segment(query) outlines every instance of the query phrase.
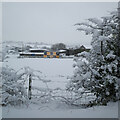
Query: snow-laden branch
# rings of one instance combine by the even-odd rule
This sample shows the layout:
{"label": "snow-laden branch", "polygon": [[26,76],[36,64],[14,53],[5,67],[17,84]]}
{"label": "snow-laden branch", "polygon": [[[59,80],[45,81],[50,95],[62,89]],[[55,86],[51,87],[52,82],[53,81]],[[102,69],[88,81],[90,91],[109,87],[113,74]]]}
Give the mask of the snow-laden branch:
{"label": "snow-laden branch", "polygon": [[78,31],[84,31],[88,36],[88,34],[92,34],[93,33],[93,29],[89,28],[77,28]]}
{"label": "snow-laden branch", "polygon": [[93,23],[97,25],[99,27],[101,27],[103,25],[103,21],[101,19],[93,18],[89,18],[88,20]]}
{"label": "snow-laden branch", "polygon": [[99,29],[99,28],[90,24],[86,22],[82,22],[84,23],[79,23],[75,24],[76,27],[76,25],[89,27],[93,29]]}

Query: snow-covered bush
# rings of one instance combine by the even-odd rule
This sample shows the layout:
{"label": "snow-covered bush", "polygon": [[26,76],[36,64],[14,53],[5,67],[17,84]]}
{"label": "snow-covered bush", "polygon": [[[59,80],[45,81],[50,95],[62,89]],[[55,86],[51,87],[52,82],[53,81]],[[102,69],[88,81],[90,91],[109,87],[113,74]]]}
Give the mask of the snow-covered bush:
{"label": "snow-covered bush", "polygon": [[[24,104],[28,105],[31,99],[35,99],[38,98],[41,102],[44,101],[44,102],[49,100],[47,99],[50,99],[50,91],[47,85],[47,82],[50,82],[50,80],[46,80],[41,78],[41,72],[36,70],[30,69],[32,68],[26,67],[22,68],[17,71],[13,70],[14,69],[7,67],[9,66],[4,66],[6,67],[2,67],[1,78],[2,76],[2,105],[6,106],[6,105],[10,104],[11,105],[15,105],[13,106]],[[47,86],[43,88],[39,88],[31,85],[34,80],[39,80]],[[37,91],[36,94],[32,94],[32,91]]]}
{"label": "snow-covered bush", "polygon": [[2,45],[2,47],[0,53],[0,61],[2,61],[3,62],[7,57],[8,59],[7,53],[9,49],[9,47],[5,45]]}
{"label": "snow-covered bush", "polygon": [[68,90],[76,92],[80,91],[78,90],[81,89],[87,85],[85,85],[87,80],[88,81],[91,79],[89,79],[91,75],[90,71],[89,70],[89,64],[87,60],[87,59],[84,58],[84,56],[86,52],[83,52],[78,55],[82,57],[75,57],[74,59],[75,63],[73,64],[74,70],[74,74],[71,78],[70,82],[68,86]]}
{"label": "snow-covered bush", "polygon": [[24,85],[25,80],[22,78],[23,74],[17,74],[17,72],[12,69],[8,67],[3,67],[2,70],[1,74],[2,80],[2,105],[6,105],[5,106],[9,104],[12,105],[19,105],[25,103],[27,103],[27,99],[28,101],[27,96],[26,89]]}
{"label": "snow-covered bush", "polygon": [[[75,66],[75,71],[74,75],[69,84],[68,87],[69,90],[77,91],[78,93],[79,89],[82,89],[83,87],[84,91],[88,91],[92,93],[96,96],[96,99],[94,101],[95,104],[102,104],[106,105],[108,101],[115,101],[119,99],[118,92],[119,87],[118,84],[118,78],[119,80],[118,71],[118,60],[119,56],[118,55],[118,51],[117,47],[118,47],[117,43],[118,39],[118,30],[119,32],[118,25],[118,21],[117,12],[113,12],[115,13],[111,13],[111,15],[107,17],[102,17],[101,19],[93,18],[87,19],[89,20],[85,23],[77,23],[76,25],[81,26],[76,30],[83,31],[87,34],[91,34],[92,36],[92,40],[91,42],[92,48],[88,54],[83,53],[81,54],[80,54],[79,58],[75,59],[76,62],[74,66]],[[84,56],[87,61],[87,62],[83,60],[83,58]],[[92,102],[91,100],[90,103]]]}

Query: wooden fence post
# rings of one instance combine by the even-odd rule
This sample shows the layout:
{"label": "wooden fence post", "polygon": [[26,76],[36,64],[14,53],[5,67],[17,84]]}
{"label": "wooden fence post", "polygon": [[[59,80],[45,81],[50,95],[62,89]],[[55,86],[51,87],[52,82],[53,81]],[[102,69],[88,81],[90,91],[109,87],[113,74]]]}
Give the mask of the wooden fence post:
{"label": "wooden fence post", "polygon": [[[103,55],[103,41],[101,41],[101,55]],[[101,34],[103,37],[103,27],[102,30]]]}
{"label": "wooden fence post", "polygon": [[32,91],[31,92],[32,82],[32,77],[30,73],[29,78],[29,84],[28,95],[29,101],[31,99]]}

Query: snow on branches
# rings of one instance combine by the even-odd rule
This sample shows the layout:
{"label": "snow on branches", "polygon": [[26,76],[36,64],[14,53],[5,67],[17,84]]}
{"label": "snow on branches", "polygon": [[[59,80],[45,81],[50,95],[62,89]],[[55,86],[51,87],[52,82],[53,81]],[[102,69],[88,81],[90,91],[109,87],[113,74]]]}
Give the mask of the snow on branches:
{"label": "snow on branches", "polygon": [[[37,89],[39,88],[34,88],[34,86],[32,86],[32,81],[37,80],[38,80],[45,84],[46,86],[46,92],[45,90],[44,93],[45,95],[47,90],[48,93],[47,83],[51,81],[50,80],[46,80],[41,78],[41,72],[36,70],[34,70],[28,67],[22,68],[17,71],[13,70],[14,69],[7,67],[9,66],[4,66],[6,67],[2,67],[1,78],[2,76],[2,104],[3,106],[12,105],[16,106],[19,105],[24,104],[28,105],[29,101],[29,92],[31,92],[31,90],[39,90]],[[29,82],[28,82],[30,78],[31,75],[31,85],[28,85]],[[41,91],[42,93],[43,89],[41,88],[42,89],[38,91]],[[31,94],[32,96],[32,93]]]}
{"label": "snow on branches", "polygon": [[3,67],[2,70],[1,74],[2,78],[2,105],[9,105],[7,104],[15,105],[19,105],[27,102],[27,95],[24,84],[25,80],[21,78],[21,75],[20,74],[16,74],[16,73],[17,72],[12,69],[8,67]]}
{"label": "snow on branches", "polygon": [[106,17],[103,17],[99,19],[95,18],[91,18],[86,21],[88,22],[78,23],[74,25],[80,26],[76,29],[79,31],[83,31],[87,34],[91,34],[92,36],[92,40],[91,42],[92,48],[89,53],[83,53],[79,54],[79,58],[75,58],[74,60],[75,62],[74,66],[75,70],[74,71],[74,75],[71,79],[68,85],[67,89],[75,92],[80,94],[80,89],[91,92],[92,93],[96,96],[95,103],[100,104],[106,105],[108,101],[115,101],[119,99],[118,92],[118,88],[119,88],[118,84],[117,67],[118,63],[117,58],[118,58],[117,53],[118,25],[118,18],[116,12],[112,12],[110,16]]}

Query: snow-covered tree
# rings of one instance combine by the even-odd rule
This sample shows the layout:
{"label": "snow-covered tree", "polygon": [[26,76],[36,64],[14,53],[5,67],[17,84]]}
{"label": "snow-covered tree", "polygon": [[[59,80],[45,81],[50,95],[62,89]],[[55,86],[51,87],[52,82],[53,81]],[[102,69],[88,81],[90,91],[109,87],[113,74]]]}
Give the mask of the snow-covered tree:
{"label": "snow-covered tree", "polygon": [[27,94],[26,89],[24,85],[25,81],[22,77],[23,76],[23,72],[22,74],[17,74],[16,71],[15,71],[12,69],[8,67],[2,67],[1,78],[2,76],[2,105],[6,105],[5,106],[9,104],[12,105],[19,105],[25,103],[27,103]]}
{"label": "snow-covered tree", "polygon": [[[93,102],[106,105],[107,102],[112,100],[115,101],[119,99],[118,92],[118,87],[119,89],[118,82],[118,76],[117,71],[118,59],[117,50],[118,44],[117,46],[118,34],[118,30],[119,32],[118,25],[118,21],[117,12],[112,12],[110,16],[99,18],[101,19],[93,18],[88,19],[88,21],[84,23],[79,23],[75,24],[79,26],[80,27],[76,30],[83,31],[88,35],[89,34],[93,35],[92,36],[92,40],[91,42],[92,48],[88,54],[84,54],[82,53],[80,54],[80,58],[77,58],[75,66],[76,66],[75,73],[71,81],[70,82],[70,86],[69,84],[68,89],[71,89],[79,91],[79,89],[84,88],[84,91],[88,91],[88,90],[96,96],[96,100]],[[83,55],[87,61],[88,62],[83,61]]]}
{"label": "snow-covered tree", "polygon": [[51,47],[51,50],[55,50],[56,51],[57,50],[66,49],[66,45],[63,43],[55,43],[57,44],[53,44]]}

